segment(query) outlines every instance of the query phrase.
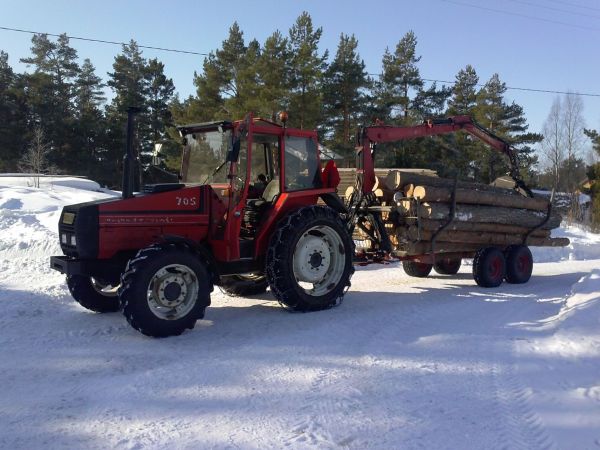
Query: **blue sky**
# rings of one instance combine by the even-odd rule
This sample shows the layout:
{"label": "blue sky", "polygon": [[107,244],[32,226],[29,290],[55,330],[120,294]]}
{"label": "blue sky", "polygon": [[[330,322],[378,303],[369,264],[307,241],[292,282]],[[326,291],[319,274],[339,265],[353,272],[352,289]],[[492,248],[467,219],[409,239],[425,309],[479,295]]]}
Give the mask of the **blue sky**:
{"label": "blue sky", "polygon": [[[265,0],[216,2],[132,0],[92,2],[59,0],[48,1],[0,0],[0,26],[124,42],[135,39],[139,44],[208,53],[219,47],[233,21],[238,22],[247,40],[255,38],[262,42],[277,28],[285,34],[303,10],[309,11],[315,25],[323,27],[321,50],[329,49],[331,57],[335,54],[340,33],[354,34],[359,42],[359,51],[370,73],[380,73],[382,56],[386,47],[393,49],[400,38],[411,29],[418,38],[418,54],[422,56],[419,68],[423,78],[453,81],[458,70],[469,64],[474,66],[483,84],[496,71],[507,86],[600,94],[598,47],[600,39],[600,0],[500,0],[360,1],[271,1]],[[193,93],[193,71],[201,71],[203,57],[150,50],[144,50],[144,57],[158,58],[165,63],[167,74],[172,78],[182,98]],[[524,107],[532,132],[540,130],[556,95],[509,90],[506,96]],[[71,40],[81,59],[90,57],[104,81],[120,46]],[[9,53],[9,63],[19,72],[25,69],[17,60],[29,55],[31,35],[0,30],[0,49]],[[584,97],[584,115],[588,127],[600,129],[600,97]]]}

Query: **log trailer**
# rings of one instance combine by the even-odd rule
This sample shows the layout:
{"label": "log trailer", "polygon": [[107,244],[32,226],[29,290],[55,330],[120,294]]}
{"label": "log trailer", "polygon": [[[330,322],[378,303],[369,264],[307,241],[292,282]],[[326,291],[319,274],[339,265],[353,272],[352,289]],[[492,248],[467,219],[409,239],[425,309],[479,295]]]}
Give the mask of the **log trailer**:
{"label": "log trailer", "polygon": [[419,255],[407,255],[397,251],[386,230],[386,224],[393,220],[390,207],[373,194],[375,154],[379,143],[459,131],[469,132],[508,156],[516,185],[530,195],[519,174],[515,152],[506,142],[479,126],[466,116],[459,116],[411,127],[374,126],[362,128],[358,138],[356,187],[353,194],[345,203],[336,193],[339,176],[333,160],[322,165],[318,149],[316,132],[285,127],[285,115],[280,123],[252,117],[236,122],[223,121],[195,124],[178,127],[183,143],[181,183],[148,185],[140,193],[133,193],[132,111],[130,111],[122,198],[111,198],[64,207],[59,220],[59,238],[63,256],[51,256],[51,267],[65,274],[70,294],[85,308],[98,312],[122,311],[130,325],[145,335],[156,337],[177,336],[203,318],[215,285],[230,294],[245,296],[264,292],[268,286],[279,303],[292,311],[314,311],[329,308],[339,303],[349,288],[355,260],[354,234],[358,229],[370,242],[369,255],[381,257],[391,254],[406,260],[409,274],[422,276],[418,269],[435,265],[446,273],[456,273],[462,257],[475,257],[474,278],[481,286],[496,286],[504,280],[521,283],[529,279],[532,266],[531,254],[525,245],[507,247],[485,246],[475,251],[438,254],[434,248]]}

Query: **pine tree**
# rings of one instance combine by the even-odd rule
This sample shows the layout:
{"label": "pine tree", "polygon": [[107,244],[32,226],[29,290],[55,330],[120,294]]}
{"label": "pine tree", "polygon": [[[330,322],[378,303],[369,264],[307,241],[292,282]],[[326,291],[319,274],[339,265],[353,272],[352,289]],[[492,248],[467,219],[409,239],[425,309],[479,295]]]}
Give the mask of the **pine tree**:
{"label": "pine tree", "polygon": [[327,143],[346,156],[351,156],[354,145],[351,138],[364,112],[364,105],[365,89],[369,87],[369,79],[365,69],[365,65],[357,52],[358,42],[354,36],[349,36],[342,33],[335,58],[330,65],[326,73],[323,88],[323,101],[327,126],[331,134],[328,139]]}
{"label": "pine tree", "polygon": [[249,46],[245,45],[243,35],[238,24],[234,23],[230,28],[228,37],[222,44],[221,49],[210,53],[203,63],[203,71],[201,75],[195,74],[194,82],[197,89],[196,98],[186,101],[186,115],[195,117],[199,120],[214,120],[226,118],[233,120],[240,118],[257,105],[255,101],[257,76],[255,67],[260,55],[260,46],[256,41],[252,41]]}
{"label": "pine tree", "polygon": [[103,177],[100,170],[102,160],[104,156],[105,132],[106,125],[101,108],[105,100],[102,81],[95,73],[95,68],[89,59],[85,59],[82,65],[81,70],[74,84],[75,96],[75,110],[78,118],[76,124],[76,136],[78,144],[75,150],[80,153],[80,165],[85,174],[95,179]]}
{"label": "pine tree", "polygon": [[424,86],[417,65],[422,57],[416,55],[416,51],[417,39],[413,31],[409,31],[399,41],[393,54],[386,48],[382,62],[383,66],[383,70],[380,81],[380,95],[383,103],[388,111],[391,118],[398,118],[401,123],[407,125],[411,122],[409,118],[411,107],[411,100],[410,96],[413,91],[419,91]]}
{"label": "pine tree", "polygon": [[278,30],[266,39],[259,58],[256,64],[256,70],[260,85],[259,92],[261,108],[257,112],[274,121],[278,112],[287,108],[289,101],[289,76],[291,62],[290,61],[291,55],[288,48],[289,44],[288,41]]}
{"label": "pine tree", "polygon": [[328,54],[327,50],[321,57],[319,53],[318,46],[322,33],[322,27],[314,29],[311,17],[307,12],[303,12],[289,31],[289,50],[292,55],[291,61],[290,84],[291,91],[290,102],[290,126],[309,129],[314,129],[320,124],[322,103],[321,88],[322,76],[326,69]]}
{"label": "pine tree", "polygon": [[[522,175],[526,180],[532,177],[532,167],[537,161],[530,146],[544,139],[540,134],[527,132],[528,128],[523,108],[514,102],[508,104],[503,100],[506,89],[505,83],[501,82],[498,74],[494,74],[491,78],[478,93],[478,104],[475,112],[478,122],[499,136],[505,139],[511,144],[519,147],[518,157],[522,171]],[[498,176],[505,175],[508,171],[508,165],[505,157],[495,151],[483,146],[475,163],[478,169],[477,178],[488,183],[494,181]]]}
{"label": "pine tree", "polygon": [[456,76],[455,80],[456,80],[452,88],[452,95],[448,102],[448,114],[453,115],[473,115],[473,112],[477,104],[477,86],[479,82],[479,78],[475,70],[471,65],[467,65],[465,69],[461,69]]}
{"label": "pine tree", "polygon": [[147,63],[136,42],[132,40],[130,43],[122,45],[122,53],[115,57],[113,65],[113,72],[109,73],[108,85],[112,88],[114,95],[110,105],[106,108],[107,134],[107,143],[103,171],[107,178],[102,181],[113,186],[118,186],[121,179],[121,163],[125,148],[127,111],[128,107],[136,107],[141,109],[136,121],[138,142],[146,142],[149,133],[147,96],[148,91],[146,67]]}
{"label": "pine tree", "polygon": [[147,102],[149,118],[150,131],[149,136],[154,144],[167,137],[166,136],[166,128],[173,126],[173,119],[169,104],[173,99],[175,88],[172,79],[166,77],[164,73],[164,64],[156,59],[150,59],[146,69],[146,76],[148,85],[147,90]]}
{"label": "pine tree", "polygon": [[76,170],[78,165],[77,158],[71,153],[75,147],[75,137],[73,131],[75,119],[73,110],[74,98],[73,82],[79,71],[76,50],[69,46],[69,39],[65,34],[61,34],[56,42],[51,42],[46,34],[37,34],[32,37],[32,57],[20,59],[22,63],[35,66],[35,73],[26,76],[25,82],[27,86],[30,120],[38,124],[43,128],[52,156],[52,162],[60,169],[68,171]]}
{"label": "pine tree", "polygon": [[24,102],[25,92],[21,82],[22,77],[16,75],[8,62],[9,56],[4,51],[0,51],[0,172],[16,171],[19,157],[26,145],[25,139],[27,123],[27,110]]}

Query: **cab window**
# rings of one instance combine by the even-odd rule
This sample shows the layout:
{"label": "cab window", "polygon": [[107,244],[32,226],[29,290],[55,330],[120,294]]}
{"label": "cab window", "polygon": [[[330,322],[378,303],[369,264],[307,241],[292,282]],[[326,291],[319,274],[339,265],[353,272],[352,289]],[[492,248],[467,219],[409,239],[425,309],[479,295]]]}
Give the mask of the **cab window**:
{"label": "cab window", "polygon": [[322,186],[320,172],[318,163],[316,142],[311,138],[292,136],[286,136],[285,141],[285,190],[290,191],[319,188]]}

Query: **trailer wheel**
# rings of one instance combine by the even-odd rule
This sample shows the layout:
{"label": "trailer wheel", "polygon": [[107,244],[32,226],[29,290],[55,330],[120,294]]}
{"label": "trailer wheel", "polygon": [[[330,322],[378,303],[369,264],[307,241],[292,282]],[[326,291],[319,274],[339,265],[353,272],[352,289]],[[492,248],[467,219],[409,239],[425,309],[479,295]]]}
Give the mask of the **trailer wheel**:
{"label": "trailer wheel", "polygon": [[354,271],[353,264],[354,245],[343,221],[335,211],[327,207],[319,206],[308,206],[290,214],[279,222],[269,244],[266,260],[267,278],[273,294],[281,304],[295,311],[316,311],[332,307],[342,298],[346,290],[350,285],[350,279]]}
{"label": "trailer wheel", "polygon": [[210,294],[212,287],[207,269],[198,256],[185,247],[168,246],[153,246],[139,251],[135,257],[128,262],[126,269],[121,278],[121,286],[119,290],[119,297],[123,313],[131,326],[147,336],[162,337],[178,335],[187,329],[192,329],[198,319],[203,318],[205,309],[210,303]]}
{"label": "trailer wheel", "polygon": [[117,294],[117,288],[101,280],[86,276],[80,275],[71,275],[67,277],[67,286],[72,296],[80,305],[89,310],[100,313],[115,312],[119,310],[119,300]]}
{"label": "trailer wheel", "polygon": [[424,278],[428,276],[432,269],[433,265],[431,264],[408,260],[402,261],[403,268],[406,274],[412,277]]}
{"label": "trailer wheel", "polygon": [[531,252],[527,246],[523,245],[512,245],[505,250],[506,264],[506,274],[505,278],[508,283],[519,284],[526,283],[531,277],[533,266],[533,258]]}
{"label": "trailer wheel", "polygon": [[443,256],[438,258],[433,266],[435,271],[439,274],[444,275],[453,275],[457,274],[461,266],[462,258],[458,258],[444,257]]}
{"label": "trailer wheel", "polygon": [[477,284],[482,287],[496,287],[500,285],[504,279],[506,268],[506,261],[503,253],[498,249],[494,247],[487,247],[479,250],[476,254],[473,263],[473,276]]}
{"label": "trailer wheel", "polygon": [[240,296],[242,297],[260,294],[266,292],[268,286],[268,282],[264,274],[250,274],[248,275],[242,275],[222,276],[220,277],[221,281],[220,287],[225,293],[231,296]]}

